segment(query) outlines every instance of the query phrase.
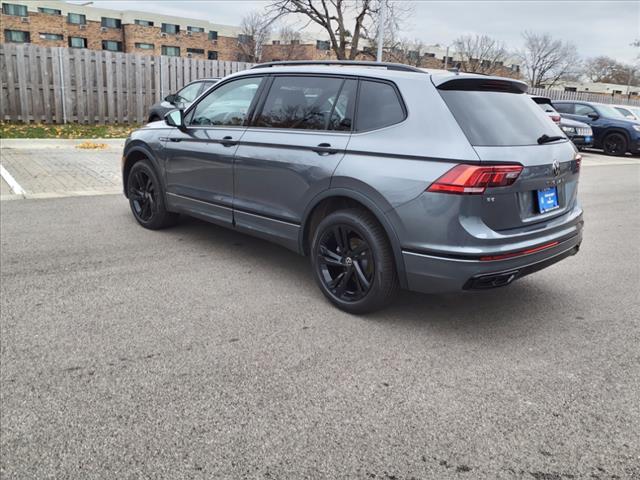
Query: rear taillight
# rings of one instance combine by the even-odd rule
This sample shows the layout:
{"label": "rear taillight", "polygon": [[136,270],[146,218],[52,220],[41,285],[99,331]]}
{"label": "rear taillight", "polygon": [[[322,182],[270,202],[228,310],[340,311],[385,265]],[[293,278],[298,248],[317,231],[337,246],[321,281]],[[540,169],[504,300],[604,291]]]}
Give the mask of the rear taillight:
{"label": "rear taillight", "polygon": [[451,169],[434,182],[426,191],[457,194],[482,194],[486,188],[501,187],[508,186],[514,183],[523,168],[521,165],[508,165],[478,166],[461,164]]}
{"label": "rear taillight", "polygon": [[552,115],[551,118],[554,122],[554,123],[559,124],[561,120],[561,117],[558,115]]}
{"label": "rear taillight", "polygon": [[575,163],[575,167],[574,171],[577,172],[581,171],[580,170],[581,165],[582,157],[580,154],[576,154],[574,158]]}

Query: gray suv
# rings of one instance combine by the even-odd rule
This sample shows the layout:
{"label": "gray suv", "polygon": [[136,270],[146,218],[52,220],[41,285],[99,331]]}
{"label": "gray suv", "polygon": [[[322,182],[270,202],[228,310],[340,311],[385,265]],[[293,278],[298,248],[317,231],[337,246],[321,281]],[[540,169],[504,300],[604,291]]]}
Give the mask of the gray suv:
{"label": "gray suv", "polygon": [[525,83],[504,78],[421,70],[406,65],[332,61],[328,62],[271,62],[224,78],[185,110],[170,111],[163,122],[152,123],[132,133],[125,145],[122,167],[124,189],[135,218],[145,228],[158,229],[173,224],[179,214],[186,214],[273,241],[310,258],[314,277],[324,295],[341,309],[354,313],[371,311],[387,305],[398,288],[433,293],[501,287],[577,252],[581,243],[583,222],[577,191],[581,158],[572,144],[527,95]]}

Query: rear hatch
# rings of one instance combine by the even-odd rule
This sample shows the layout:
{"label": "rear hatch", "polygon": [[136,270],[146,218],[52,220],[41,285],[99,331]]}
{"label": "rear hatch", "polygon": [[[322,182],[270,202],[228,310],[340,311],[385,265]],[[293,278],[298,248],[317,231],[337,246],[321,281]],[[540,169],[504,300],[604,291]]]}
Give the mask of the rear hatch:
{"label": "rear hatch", "polygon": [[493,230],[502,231],[536,225],[539,229],[541,223],[557,217],[572,209],[575,205],[580,161],[572,144],[558,127],[552,123],[535,102],[525,93],[527,88],[522,82],[490,77],[461,77],[433,83],[434,84],[481,160],[482,165],[521,165],[522,169],[516,180],[510,185],[485,188],[481,194],[467,195],[463,215],[478,217]]}

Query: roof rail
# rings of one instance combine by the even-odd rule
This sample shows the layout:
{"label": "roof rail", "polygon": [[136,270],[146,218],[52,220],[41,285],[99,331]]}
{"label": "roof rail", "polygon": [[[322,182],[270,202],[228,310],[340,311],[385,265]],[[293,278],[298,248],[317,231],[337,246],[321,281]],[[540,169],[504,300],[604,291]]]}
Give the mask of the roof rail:
{"label": "roof rail", "polygon": [[265,68],[277,66],[299,66],[308,65],[312,66],[317,65],[355,66],[386,68],[388,70],[423,73],[427,73],[427,72],[418,68],[409,65],[387,62],[363,61],[339,60],[320,60],[316,61],[300,60],[295,60],[293,61],[275,61],[257,64],[252,67],[252,69]]}

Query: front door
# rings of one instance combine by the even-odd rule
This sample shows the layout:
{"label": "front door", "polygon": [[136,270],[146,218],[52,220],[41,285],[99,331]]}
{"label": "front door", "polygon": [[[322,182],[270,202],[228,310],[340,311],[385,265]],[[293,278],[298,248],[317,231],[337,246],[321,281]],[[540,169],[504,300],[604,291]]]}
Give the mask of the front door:
{"label": "front door", "polygon": [[299,76],[283,75],[274,77],[263,105],[254,122],[246,131],[236,154],[234,212],[237,227],[268,238],[296,250],[298,234],[305,207],[314,196],[329,187],[332,174],[343,156],[349,141],[358,80],[324,76]]}
{"label": "front door", "polygon": [[218,223],[233,223],[232,205],[233,199],[233,163],[238,144],[246,129],[246,120],[263,78],[256,76],[226,82],[203,97],[185,117],[185,129],[173,129],[166,142],[166,168],[167,199],[170,206],[178,210],[182,210]]}

